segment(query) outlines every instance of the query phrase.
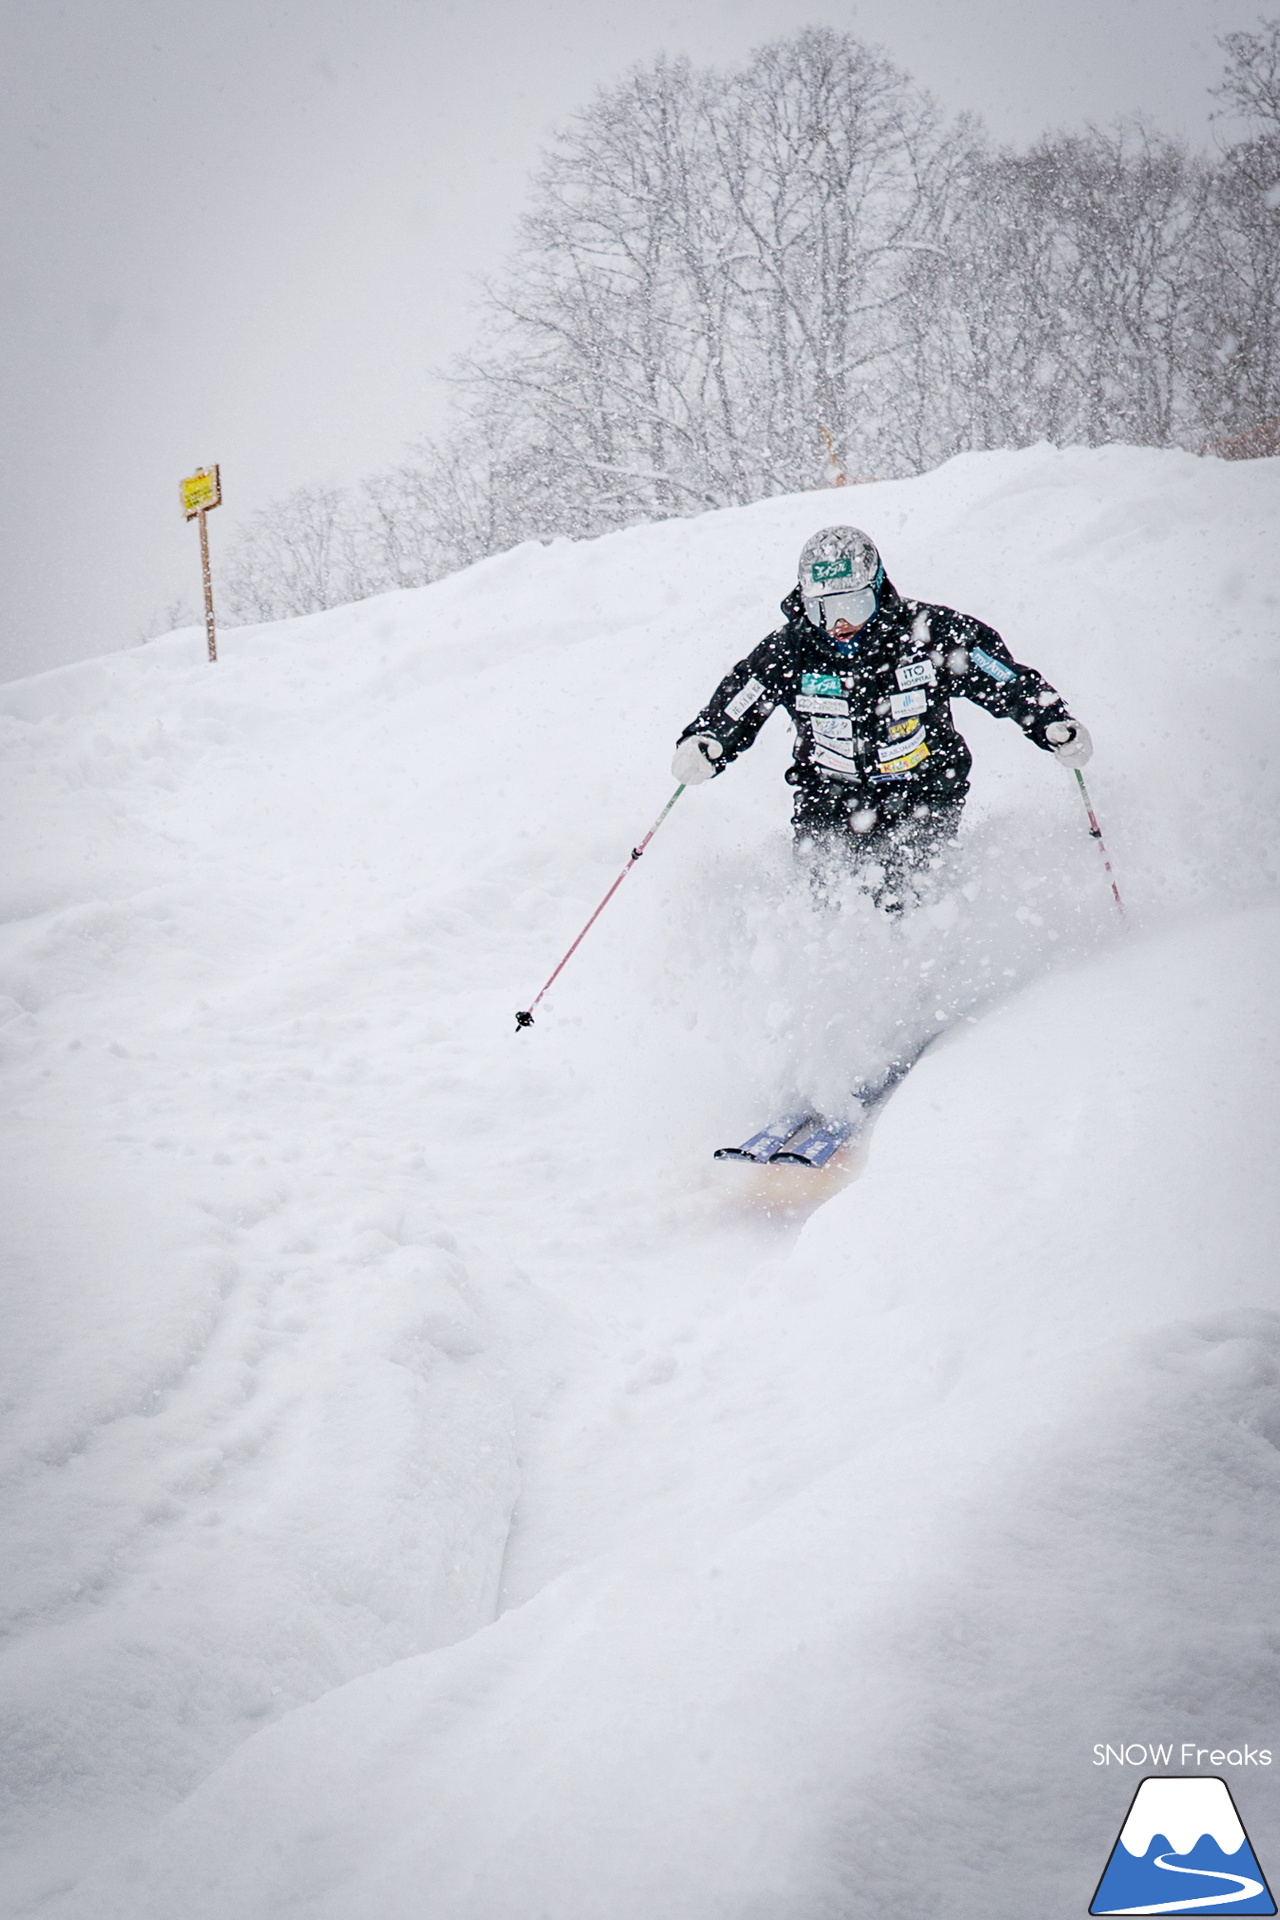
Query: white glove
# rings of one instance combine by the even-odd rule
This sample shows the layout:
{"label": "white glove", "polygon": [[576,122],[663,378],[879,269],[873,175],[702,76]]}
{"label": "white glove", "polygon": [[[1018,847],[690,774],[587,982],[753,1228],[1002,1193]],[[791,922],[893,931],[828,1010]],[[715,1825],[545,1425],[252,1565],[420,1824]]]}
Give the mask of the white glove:
{"label": "white glove", "polygon": [[1070,769],[1084,768],[1092,756],[1092,741],[1087,729],[1078,720],[1068,719],[1054,722],[1047,727],[1045,736],[1051,751],[1061,764]]}
{"label": "white glove", "polygon": [[698,784],[713,777],[717,770],[714,763],[722,757],[724,751],[720,741],[705,735],[690,735],[679,742],[672,764],[672,774],[683,786]]}

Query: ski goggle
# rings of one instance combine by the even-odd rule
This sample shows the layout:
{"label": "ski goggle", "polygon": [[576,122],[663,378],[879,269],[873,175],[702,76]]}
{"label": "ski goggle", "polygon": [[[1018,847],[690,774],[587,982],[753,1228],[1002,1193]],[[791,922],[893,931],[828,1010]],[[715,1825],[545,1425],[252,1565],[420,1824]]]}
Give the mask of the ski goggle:
{"label": "ski goggle", "polygon": [[819,596],[804,596],[805,614],[812,624],[830,633],[842,619],[855,629],[865,624],[876,612],[878,599],[877,583],[851,591],[829,592]]}

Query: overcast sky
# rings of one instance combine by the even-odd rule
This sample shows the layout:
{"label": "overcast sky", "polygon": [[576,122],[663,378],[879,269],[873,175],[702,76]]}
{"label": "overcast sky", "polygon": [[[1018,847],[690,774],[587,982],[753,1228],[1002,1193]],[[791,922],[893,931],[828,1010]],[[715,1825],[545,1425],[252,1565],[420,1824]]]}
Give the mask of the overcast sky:
{"label": "overcast sky", "polygon": [[644,8],[572,0],[143,0],[4,0],[0,288],[5,336],[0,524],[0,679],[135,643],[179,595],[199,603],[197,540],[177,509],[178,478],[209,460],[221,462],[227,505],[209,520],[215,561],[239,518],[297,484],[346,482],[396,457],[406,440],[441,423],[444,399],[434,371],[468,343],[474,276],[500,263],[539,146],[596,88],[663,50],[706,63],[734,63],[764,40],[825,22],[879,44],[952,110],[973,109],[1005,140],[1136,111],[1207,146],[1222,31],[1257,25],[1254,0],[661,0]]}

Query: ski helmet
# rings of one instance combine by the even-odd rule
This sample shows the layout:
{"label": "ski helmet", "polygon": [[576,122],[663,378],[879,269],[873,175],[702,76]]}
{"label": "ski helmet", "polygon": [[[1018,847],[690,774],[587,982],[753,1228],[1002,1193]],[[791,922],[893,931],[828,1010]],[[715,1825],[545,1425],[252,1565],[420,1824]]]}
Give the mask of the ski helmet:
{"label": "ski helmet", "polygon": [[830,633],[841,619],[857,630],[876,613],[884,573],[877,548],[866,533],[848,526],[833,526],[818,531],[806,542],[799,559],[799,586],[806,616],[814,625]]}

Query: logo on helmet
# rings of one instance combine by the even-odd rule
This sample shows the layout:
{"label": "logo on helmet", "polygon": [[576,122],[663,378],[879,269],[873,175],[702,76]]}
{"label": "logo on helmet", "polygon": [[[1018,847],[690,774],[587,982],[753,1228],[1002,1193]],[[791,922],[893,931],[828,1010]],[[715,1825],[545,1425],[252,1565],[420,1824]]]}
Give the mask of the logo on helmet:
{"label": "logo on helmet", "polygon": [[852,559],[847,555],[839,558],[826,560],[819,559],[814,561],[811,570],[811,577],[816,583],[852,577]]}

